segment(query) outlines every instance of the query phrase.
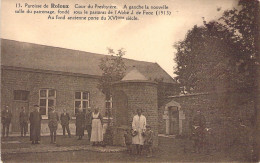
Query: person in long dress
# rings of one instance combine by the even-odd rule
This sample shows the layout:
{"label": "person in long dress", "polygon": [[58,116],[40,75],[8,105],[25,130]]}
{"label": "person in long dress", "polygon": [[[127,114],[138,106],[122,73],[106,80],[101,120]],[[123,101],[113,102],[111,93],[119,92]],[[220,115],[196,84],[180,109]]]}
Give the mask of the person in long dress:
{"label": "person in long dress", "polygon": [[30,124],[30,139],[32,142],[32,144],[39,144],[41,131],[41,122],[42,118],[40,113],[39,110],[40,109],[38,105],[34,105],[35,109],[34,111],[30,113],[30,118],[29,116]]}
{"label": "person in long dress", "polygon": [[90,141],[91,141],[93,146],[100,145],[103,141],[103,120],[101,115],[99,111],[98,112],[98,108],[95,108],[94,112],[92,112],[92,128]]}
{"label": "person in long dress", "polygon": [[137,109],[137,115],[136,115],[133,117],[132,128],[135,133],[136,133],[135,136],[132,137],[132,145],[133,143],[136,147],[136,150],[138,155],[141,155],[144,143],[145,138],[144,137],[144,133],[146,129],[146,118],[143,114],[142,116],[142,111],[139,107],[139,109]]}
{"label": "person in long dress", "polygon": [[76,116],[76,136],[79,136],[78,140],[81,140],[84,135],[85,123],[85,113],[84,113],[82,108],[79,108],[78,112],[79,111]]}

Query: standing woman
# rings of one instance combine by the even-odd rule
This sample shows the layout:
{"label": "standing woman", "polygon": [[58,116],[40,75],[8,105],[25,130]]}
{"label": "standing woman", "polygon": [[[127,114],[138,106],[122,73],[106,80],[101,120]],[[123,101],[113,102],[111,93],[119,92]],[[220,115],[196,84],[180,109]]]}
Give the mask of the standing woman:
{"label": "standing woman", "polygon": [[98,108],[95,108],[94,112],[92,114],[92,128],[91,137],[90,141],[94,144],[92,144],[93,146],[100,145],[103,141],[103,120],[101,115],[98,110]]}
{"label": "standing woman", "polygon": [[50,108],[50,111],[48,115],[49,123],[48,125],[50,130],[51,143],[57,144],[56,143],[56,133],[58,125],[59,118],[58,114],[55,110],[54,108]]}
{"label": "standing woman", "polygon": [[79,136],[78,140],[81,140],[84,135],[85,125],[85,113],[84,113],[82,108],[80,107],[76,116],[76,136]]}

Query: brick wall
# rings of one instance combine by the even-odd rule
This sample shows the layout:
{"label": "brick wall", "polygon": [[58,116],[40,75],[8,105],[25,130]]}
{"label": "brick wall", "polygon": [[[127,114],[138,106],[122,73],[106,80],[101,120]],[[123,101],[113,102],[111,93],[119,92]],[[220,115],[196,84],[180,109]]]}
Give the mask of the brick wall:
{"label": "brick wall", "polygon": [[[63,108],[67,109],[70,115],[74,115],[74,100],[76,91],[86,91],[90,92],[90,106],[96,106],[100,108],[103,116],[105,112],[105,97],[101,91],[97,88],[98,82],[97,78],[86,77],[77,75],[67,75],[51,73],[27,71],[22,71],[6,69],[2,69],[1,73],[1,107],[8,105],[11,109],[13,106],[14,100],[13,90],[25,90],[30,91],[29,102],[28,100],[30,112],[33,108],[33,105],[39,103],[39,90],[43,88],[50,88],[56,90],[56,108],[57,112],[61,113]],[[43,125],[42,132],[49,132],[47,125],[48,121],[43,119]]]}
{"label": "brick wall", "polygon": [[137,114],[135,109],[139,108],[143,109],[143,114],[146,118],[147,120],[147,124],[151,126],[153,131],[155,135],[154,140],[154,146],[158,146],[158,111],[157,90],[157,85],[153,83],[147,82],[122,82],[114,85],[114,91],[122,91],[126,94],[128,102],[128,113],[127,111],[128,116],[129,126],[131,126],[133,116]]}
{"label": "brick wall", "polygon": [[[235,143],[234,145],[243,139],[242,137],[246,138],[246,135],[239,135],[239,132],[241,132],[239,123],[240,119],[249,131],[252,126],[252,118],[254,114],[254,104],[251,93],[244,93],[232,92],[230,93],[219,93],[203,94],[180,96],[176,96],[167,100],[173,100],[179,103],[181,107],[185,114],[185,119],[183,123],[183,134],[187,136],[191,135],[191,121],[198,107],[206,118],[207,126],[212,129],[212,134],[214,137],[214,141],[218,147],[222,149],[226,146],[227,148],[231,146],[230,144]],[[165,122],[162,118],[163,112],[165,108],[161,107],[159,110],[159,133],[164,134],[166,126]],[[249,136],[247,134],[247,139]]]}

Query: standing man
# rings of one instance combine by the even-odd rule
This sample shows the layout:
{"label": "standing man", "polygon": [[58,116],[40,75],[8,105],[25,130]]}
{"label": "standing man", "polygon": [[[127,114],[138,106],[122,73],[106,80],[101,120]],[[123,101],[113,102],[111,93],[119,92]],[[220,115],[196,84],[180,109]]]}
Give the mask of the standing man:
{"label": "standing man", "polygon": [[40,139],[41,125],[41,121],[42,119],[41,115],[39,111],[39,107],[38,105],[34,105],[34,111],[30,113],[30,118],[29,116],[30,124],[30,139],[32,142],[32,144],[39,144]]}
{"label": "standing man", "polygon": [[20,127],[21,133],[21,137],[26,136],[26,132],[28,131],[28,115],[25,111],[25,107],[22,107],[21,110],[19,117]]}
{"label": "standing man", "polygon": [[58,125],[59,118],[58,114],[55,110],[54,108],[50,108],[50,111],[48,115],[49,123],[48,125],[50,130],[51,144],[53,143],[56,144],[56,133]]}
{"label": "standing man", "polygon": [[88,133],[88,140],[90,141],[91,136],[92,124],[92,115],[91,108],[88,108],[88,110],[86,114],[86,122],[85,120],[86,124],[86,129]]}
{"label": "standing man", "polygon": [[1,115],[2,115],[1,119],[2,117],[1,121],[3,126],[3,137],[5,137],[5,134],[7,138],[9,134],[9,128],[11,121],[12,115],[10,111],[8,106],[6,106],[4,112],[3,110]]}
{"label": "standing man", "polygon": [[132,140],[132,144],[134,144],[136,146],[137,154],[140,155],[142,154],[142,151],[144,143],[144,136],[143,136],[146,129],[146,117],[142,115],[142,111],[139,107],[137,110],[137,115],[136,115],[133,117],[132,128],[135,133],[136,131],[136,135],[134,136],[133,136]]}
{"label": "standing man", "polygon": [[75,123],[76,127],[76,136],[79,136],[78,140],[81,140],[84,135],[85,125],[85,113],[84,113],[82,108],[80,107],[76,116],[76,125]]}
{"label": "standing man", "polygon": [[63,136],[65,136],[65,130],[66,128],[69,137],[71,137],[70,128],[69,130],[69,125],[70,117],[66,110],[67,109],[63,109],[63,112],[60,116],[61,123],[63,131]]}
{"label": "standing man", "polygon": [[196,113],[192,120],[193,137],[194,143],[194,149],[196,153],[200,153],[203,147],[203,145],[205,137],[204,132],[206,125],[206,120],[204,116],[202,115],[200,110],[198,109],[196,112]]}

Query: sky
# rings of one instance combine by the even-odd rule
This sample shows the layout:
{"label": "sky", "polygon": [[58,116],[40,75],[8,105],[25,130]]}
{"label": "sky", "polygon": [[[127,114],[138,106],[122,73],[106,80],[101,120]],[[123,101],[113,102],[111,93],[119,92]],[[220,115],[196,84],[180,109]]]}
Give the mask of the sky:
{"label": "sky", "polygon": [[[195,25],[202,25],[202,16],[206,21],[215,20],[219,18],[225,10],[236,7],[238,0],[149,0],[62,0],[1,0],[1,38],[39,44],[51,46],[84,51],[102,54],[108,54],[107,48],[111,48],[115,50],[122,48],[126,50],[125,58],[158,63],[166,72],[173,77],[175,76],[173,67],[177,65],[173,61],[176,52],[173,46],[175,43],[184,39],[187,31]],[[16,3],[40,4],[51,3],[67,4],[74,6],[75,3],[85,5],[89,4],[108,5],[117,5],[119,9],[126,5],[147,5],[152,6],[157,5],[167,5],[172,14],[169,16],[139,16],[139,21],[116,20],[118,21],[86,21],[64,20],[48,20],[47,15],[33,14],[14,14]],[[217,8],[221,9],[218,12]]]}

